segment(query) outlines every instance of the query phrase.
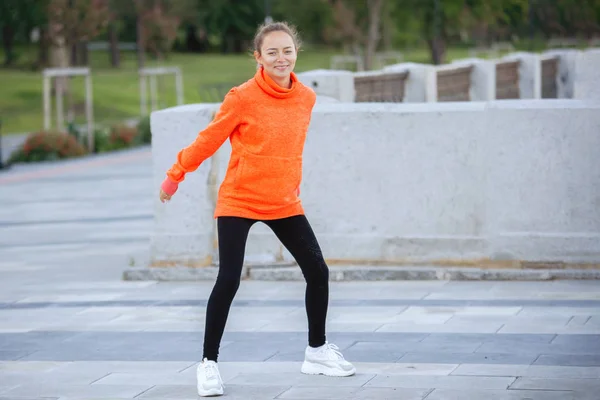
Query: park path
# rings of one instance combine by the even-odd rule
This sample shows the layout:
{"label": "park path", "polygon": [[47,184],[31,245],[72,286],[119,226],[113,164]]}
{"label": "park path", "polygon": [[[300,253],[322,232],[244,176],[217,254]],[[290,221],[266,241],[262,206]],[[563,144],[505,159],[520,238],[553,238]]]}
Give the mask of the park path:
{"label": "park path", "polygon": [[[205,305],[213,282],[122,282],[121,272],[131,264],[146,262],[156,190],[152,183],[150,149],[140,149],[61,163],[18,166],[0,173],[0,399],[196,399],[194,368],[200,359]],[[302,282],[244,281],[236,298],[224,338],[220,362],[228,399],[519,400],[596,400],[600,384],[600,283],[596,281],[516,282],[456,282],[434,281],[379,282],[337,282],[331,284],[331,306],[328,316],[328,336],[358,368],[356,376],[348,378],[308,377],[299,372],[306,335]]]}

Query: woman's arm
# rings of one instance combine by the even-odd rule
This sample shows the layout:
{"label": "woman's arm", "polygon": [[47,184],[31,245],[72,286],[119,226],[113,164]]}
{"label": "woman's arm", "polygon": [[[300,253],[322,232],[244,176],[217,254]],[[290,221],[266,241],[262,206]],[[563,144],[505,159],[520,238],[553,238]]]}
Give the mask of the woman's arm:
{"label": "woman's arm", "polygon": [[161,187],[163,191],[169,195],[173,195],[176,191],[179,183],[185,179],[185,174],[196,170],[203,162],[214,154],[239,124],[241,107],[239,95],[234,87],[228,92],[214,118],[205,129],[200,132],[193,143],[181,150],[177,155],[176,161],[166,174],[167,176]]}

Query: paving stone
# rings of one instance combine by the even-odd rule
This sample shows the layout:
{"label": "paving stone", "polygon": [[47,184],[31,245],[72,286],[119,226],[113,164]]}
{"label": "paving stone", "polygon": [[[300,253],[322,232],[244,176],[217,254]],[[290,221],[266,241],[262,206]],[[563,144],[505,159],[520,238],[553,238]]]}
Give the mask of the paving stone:
{"label": "paving stone", "polygon": [[497,365],[475,364],[462,364],[452,371],[451,375],[493,376],[513,376],[539,378],[566,378],[589,379],[600,379],[600,367],[576,367],[554,366],[532,365]]}
{"label": "paving stone", "polygon": [[90,370],[61,371],[60,369],[53,369],[49,371],[34,371],[4,372],[0,376],[0,384],[5,384],[9,383],[13,384],[26,385],[31,384],[32,381],[41,384],[45,383],[50,384],[56,382],[68,382],[75,385],[81,385],[90,384],[105,376],[106,372],[102,371]]}
{"label": "paving stone", "polygon": [[429,352],[450,353],[472,353],[482,344],[475,342],[476,343],[455,342],[451,341],[437,342],[429,342],[425,340],[417,343],[405,342],[372,342],[358,341],[347,350],[361,350],[384,351],[389,351],[398,353],[413,352],[418,352],[425,353]]}
{"label": "paving stone", "polygon": [[[259,400],[276,399],[282,393],[289,389],[289,386],[277,385],[268,386],[242,385],[237,385],[227,384],[223,398],[234,400]],[[195,386],[157,385],[135,398],[151,400],[155,399],[158,400],[198,400],[198,395]]]}
{"label": "paving stone", "polygon": [[574,379],[554,378],[552,379],[544,378],[519,377],[510,387],[512,389],[539,390],[563,390],[582,391],[588,393],[596,392],[600,391],[600,381],[595,379]]}
{"label": "paving stone", "polygon": [[556,324],[548,325],[542,325],[534,323],[524,322],[518,323],[506,323],[497,333],[545,333],[568,334],[600,334],[600,327],[586,324],[581,326]]}
{"label": "paving stone", "polygon": [[552,344],[536,343],[504,342],[506,343],[485,343],[478,348],[476,352],[487,353],[516,353],[521,354],[525,353],[530,354],[567,354],[571,355],[582,354],[596,354],[600,355],[600,346],[594,347],[584,344],[575,342],[560,344],[550,343]]}
{"label": "paving stone", "polygon": [[150,386],[118,385],[75,385],[68,382],[59,382],[61,383],[47,384],[25,385],[17,387],[2,394],[7,397],[75,397],[77,396],[89,398],[111,397],[124,398],[132,398],[148,390]]}
{"label": "paving stone", "polygon": [[577,327],[585,325],[592,317],[590,316],[572,316],[570,320],[568,321],[567,325],[572,326],[577,326]]}
{"label": "paving stone", "polygon": [[596,348],[600,348],[600,335],[569,335],[559,334],[552,340],[552,344],[556,344],[558,345],[565,344],[578,343],[592,347]]}
{"label": "paving stone", "polygon": [[420,353],[408,352],[397,361],[403,363],[438,363],[461,364],[504,364],[527,365],[532,364],[538,356],[531,354],[501,354],[479,353],[439,353],[435,352],[425,353]]}
{"label": "paving stone", "polygon": [[410,400],[421,400],[432,390],[426,389],[383,388],[349,388],[343,387],[327,388],[317,387],[313,388],[309,387],[293,387],[281,394],[277,399],[298,399],[321,400],[372,400],[387,399]]}
{"label": "paving stone", "polygon": [[[77,335],[77,333],[69,332],[37,332],[20,333],[4,333],[0,334],[0,351],[5,350],[26,350],[30,352],[52,346],[58,345],[68,339]],[[28,318],[24,313],[19,312],[21,318]],[[60,316],[49,315],[49,318],[60,318]]]}
{"label": "paving stone", "polygon": [[553,334],[487,334],[465,333],[432,333],[422,340],[422,343],[444,343],[448,342],[455,343],[476,343],[480,344],[487,343],[551,343],[557,336]]}
{"label": "paving stone", "polygon": [[[219,360],[232,362],[235,361],[266,361],[278,353],[278,349],[271,346],[267,343],[263,343],[262,346],[249,346],[248,344],[239,342],[234,342],[220,349]],[[197,359],[201,359],[201,356]]]}
{"label": "paving stone", "polygon": [[56,362],[34,362],[12,361],[0,361],[0,373],[9,372],[45,372],[53,370],[65,365],[64,363]]}
{"label": "paving stone", "polygon": [[475,387],[482,389],[506,389],[515,381],[516,377],[481,377],[459,376],[388,376],[381,374],[367,382],[364,387],[386,387],[409,388],[456,388],[461,389]]}
{"label": "paving stone", "polygon": [[[19,398],[12,397],[8,397],[0,396],[0,400],[40,400],[40,398],[38,397],[17,397]],[[43,397],[43,400],[57,400],[60,398],[56,397],[45,397],[47,396]],[[0,388],[0,390],[0,395],[2,392]]]}
{"label": "paving stone", "polygon": [[299,373],[281,373],[276,375],[276,380],[272,374],[252,373],[240,374],[229,381],[229,385],[238,385],[269,386],[275,385],[294,386],[332,387],[361,387],[374,378],[374,374],[357,373],[353,376],[341,378],[332,377],[307,375]]}
{"label": "paving stone", "polygon": [[533,364],[538,365],[545,365],[568,366],[585,366],[589,367],[596,366],[600,366],[600,355],[570,355],[552,354],[548,355],[544,354],[538,357]]}
{"label": "paving stone", "polygon": [[455,333],[497,333],[503,325],[502,323],[488,323],[484,322],[476,323],[452,323],[450,319],[449,321],[443,324],[419,324],[413,323],[393,324],[395,323],[385,324],[378,329],[377,332],[432,332]]}
{"label": "paving stone", "polygon": [[455,389],[436,389],[426,397],[426,400],[594,400],[590,397],[586,397],[581,393],[565,391],[548,391],[526,390],[490,390],[468,389],[457,390]]}
{"label": "paving stone", "polygon": [[95,381],[93,385],[134,385],[143,386],[147,385],[149,387],[156,385],[183,385],[194,386],[196,383],[196,377],[194,369],[190,369],[188,373],[111,373]]}
{"label": "paving stone", "polygon": [[[0,384],[0,395],[2,395],[7,392],[17,387],[18,387],[18,385],[12,384],[4,385]],[[3,399],[9,399],[6,397],[0,396],[0,400]]]}
{"label": "paving stone", "polygon": [[0,360],[18,360],[23,358],[32,353],[31,351],[8,350],[7,350],[0,350]]}
{"label": "paving stone", "polygon": [[421,306],[410,306],[401,314],[406,315],[426,315],[437,314],[441,315],[474,316],[513,316],[519,313],[522,309],[522,307],[514,306],[515,307],[467,306],[460,307],[458,306],[443,306],[438,306],[429,307]]}
{"label": "paving stone", "polygon": [[445,376],[450,374],[459,365],[455,364],[437,364],[415,363],[396,363],[392,364],[378,363],[363,363],[359,362],[354,364],[359,372],[366,374],[380,374],[388,376],[405,375],[438,376]]}

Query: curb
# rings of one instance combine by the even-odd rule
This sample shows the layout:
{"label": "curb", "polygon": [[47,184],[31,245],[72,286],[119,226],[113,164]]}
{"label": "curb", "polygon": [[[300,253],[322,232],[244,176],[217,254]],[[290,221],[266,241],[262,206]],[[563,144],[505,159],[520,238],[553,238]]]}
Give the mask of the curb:
{"label": "curb", "polygon": [[[500,269],[465,267],[414,267],[406,266],[388,267],[366,266],[334,266],[329,268],[330,274],[330,281],[338,282],[347,281],[391,281],[424,280],[486,281],[543,281],[567,279],[572,280],[600,280],[600,270],[596,269],[512,269],[504,268]],[[216,279],[218,270],[216,266],[200,268],[180,267],[161,267],[127,268],[123,274],[123,279],[129,281],[203,281]],[[245,266],[242,271],[243,280],[268,281],[305,281],[299,268],[295,266],[282,266],[278,267],[264,266]]]}

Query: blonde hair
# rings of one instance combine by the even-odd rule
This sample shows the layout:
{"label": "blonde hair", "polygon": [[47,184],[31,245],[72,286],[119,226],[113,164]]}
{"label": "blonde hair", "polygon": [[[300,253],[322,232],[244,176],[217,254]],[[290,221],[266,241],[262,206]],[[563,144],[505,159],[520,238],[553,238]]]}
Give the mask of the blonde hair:
{"label": "blonde hair", "polygon": [[254,38],[254,51],[258,52],[258,54],[261,54],[261,50],[260,50],[264,40],[264,38],[268,33],[279,31],[287,33],[292,39],[297,51],[300,47],[301,43],[296,27],[286,22],[270,22],[263,24],[258,28]]}

